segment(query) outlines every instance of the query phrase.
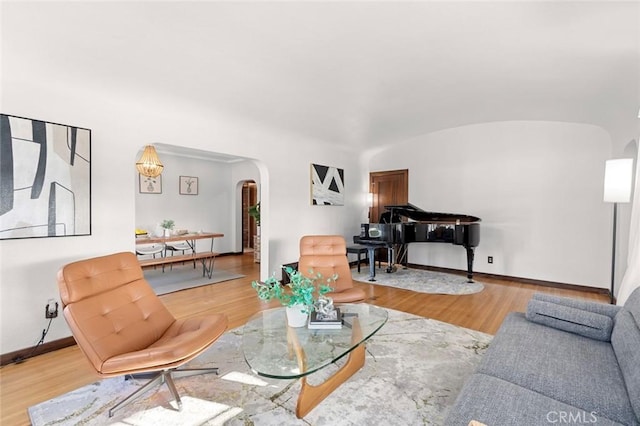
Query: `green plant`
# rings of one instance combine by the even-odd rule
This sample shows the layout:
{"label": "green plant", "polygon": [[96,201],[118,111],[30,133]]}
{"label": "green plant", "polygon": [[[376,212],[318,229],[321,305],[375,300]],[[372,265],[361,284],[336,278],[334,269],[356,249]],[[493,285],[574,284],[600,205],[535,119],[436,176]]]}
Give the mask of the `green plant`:
{"label": "green plant", "polygon": [[167,229],[173,229],[175,224],[174,221],[169,219],[170,220],[163,220],[160,225],[162,228]]}
{"label": "green plant", "polygon": [[258,226],[260,226],[260,202],[257,203],[257,204],[250,206],[248,210],[248,214],[255,219],[257,227]]}
{"label": "green plant", "polygon": [[314,304],[319,296],[321,296],[333,290],[329,284],[333,282],[337,279],[337,275],[326,279],[319,273],[315,273],[311,270],[309,276],[305,276],[300,272],[288,266],[283,267],[290,280],[288,284],[283,284],[273,276],[269,277],[265,282],[253,281],[252,286],[257,292],[259,298],[264,301],[279,300],[283,306],[292,306],[298,304],[304,305],[304,312],[311,313],[314,309]]}

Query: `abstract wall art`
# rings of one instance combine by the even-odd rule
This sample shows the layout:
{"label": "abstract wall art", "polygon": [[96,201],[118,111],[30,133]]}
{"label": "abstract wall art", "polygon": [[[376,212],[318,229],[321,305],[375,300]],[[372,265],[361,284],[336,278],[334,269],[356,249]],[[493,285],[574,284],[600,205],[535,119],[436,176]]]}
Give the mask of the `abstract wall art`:
{"label": "abstract wall art", "polygon": [[0,239],[11,239],[91,235],[91,130],[83,128],[15,116],[0,114]]}
{"label": "abstract wall art", "polygon": [[311,201],[313,205],[344,205],[344,170],[339,168],[315,164],[311,164]]}

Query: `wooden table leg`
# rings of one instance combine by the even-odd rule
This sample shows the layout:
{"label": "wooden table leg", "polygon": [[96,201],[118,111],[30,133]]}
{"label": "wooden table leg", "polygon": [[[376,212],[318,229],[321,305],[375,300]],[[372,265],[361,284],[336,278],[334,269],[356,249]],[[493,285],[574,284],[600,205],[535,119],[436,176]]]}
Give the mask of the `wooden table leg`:
{"label": "wooden table leg", "polygon": [[[305,376],[301,380],[302,387],[299,396],[296,408],[296,416],[301,419],[306,415],[338,387],[364,366],[365,360],[365,346],[363,341],[349,353],[347,360],[343,366],[334,374],[321,384],[317,385],[310,385]],[[356,344],[362,340],[362,332],[357,318],[354,318],[352,329],[353,331],[352,338],[352,343]],[[304,353],[300,350],[296,352],[301,367],[305,364]]]}

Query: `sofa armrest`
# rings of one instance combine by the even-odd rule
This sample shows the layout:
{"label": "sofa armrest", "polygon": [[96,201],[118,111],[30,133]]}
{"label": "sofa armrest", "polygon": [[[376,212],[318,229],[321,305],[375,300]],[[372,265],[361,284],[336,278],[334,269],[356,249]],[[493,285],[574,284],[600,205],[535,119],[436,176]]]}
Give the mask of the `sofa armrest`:
{"label": "sofa armrest", "polygon": [[535,299],[530,301],[527,308],[526,317],[529,321],[587,337],[592,339],[604,341],[610,341],[613,327],[613,319],[609,316],[571,307]]}
{"label": "sofa armrest", "polygon": [[620,306],[596,302],[582,300],[563,297],[542,293],[535,293],[531,299],[553,303],[573,308],[608,316],[614,318],[621,308]]}

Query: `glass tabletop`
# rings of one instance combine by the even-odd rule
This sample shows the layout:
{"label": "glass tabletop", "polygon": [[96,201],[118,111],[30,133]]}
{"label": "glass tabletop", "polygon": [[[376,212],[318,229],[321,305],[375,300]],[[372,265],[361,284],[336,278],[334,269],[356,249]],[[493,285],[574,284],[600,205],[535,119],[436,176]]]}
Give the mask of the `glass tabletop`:
{"label": "glass tabletop", "polygon": [[344,323],[341,329],[310,329],[306,327],[294,328],[286,326],[286,315],[284,307],[259,312],[250,319],[244,327],[242,344],[244,356],[248,365],[256,374],[267,377],[284,379],[304,377],[336,361],[350,352],[373,335],[386,323],[388,315],[386,310],[372,305],[362,303],[358,304],[337,304],[343,314]]}

